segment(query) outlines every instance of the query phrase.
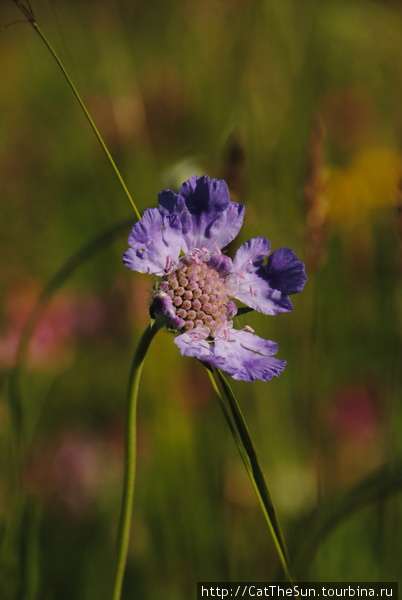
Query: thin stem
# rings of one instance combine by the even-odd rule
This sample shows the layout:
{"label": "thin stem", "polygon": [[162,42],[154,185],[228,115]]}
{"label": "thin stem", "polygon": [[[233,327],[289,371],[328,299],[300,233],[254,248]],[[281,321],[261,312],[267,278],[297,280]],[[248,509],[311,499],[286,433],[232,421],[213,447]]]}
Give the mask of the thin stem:
{"label": "thin stem", "polygon": [[33,310],[30,314],[25,324],[18,343],[16,364],[11,374],[10,381],[10,391],[13,421],[16,433],[17,444],[20,455],[24,444],[25,426],[23,419],[23,403],[21,378],[25,368],[30,341],[43,314],[49,303],[60,288],[76,271],[83,264],[116,239],[131,224],[131,220],[124,220],[93,238],[83,246],[68,259],[48,282],[43,289]]}
{"label": "thin stem", "polygon": [[219,369],[212,369],[212,374],[208,367],[208,373],[219,400],[225,417],[244,463],[262,510],[275,546],[280,561],[287,579],[292,583],[296,581],[292,573],[285,541],[259,461],[258,457],[245,420],[235,396],[226,378]]}
{"label": "thin stem", "polygon": [[28,21],[32,26],[50,52],[56,62],[77,100],[101,146],[123,190],[131,205],[138,220],[140,220],[141,216],[121,174],[105,142],[87,108],[76,87],[59,56],[35,20],[29,4],[28,9],[16,1],[17,5],[27,17]]}
{"label": "thin stem", "polygon": [[116,553],[111,596],[112,600],[120,600],[129,544],[135,483],[136,459],[136,412],[139,383],[146,354],[153,338],[161,326],[157,321],[152,321],[143,334],[136,349],[130,373],[127,394],[125,452],[124,475],[123,492],[117,540]]}

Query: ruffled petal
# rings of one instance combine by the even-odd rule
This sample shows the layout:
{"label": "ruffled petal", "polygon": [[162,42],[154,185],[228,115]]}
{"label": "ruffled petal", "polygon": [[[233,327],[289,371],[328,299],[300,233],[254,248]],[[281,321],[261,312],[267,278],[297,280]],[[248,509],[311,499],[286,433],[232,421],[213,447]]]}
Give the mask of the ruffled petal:
{"label": "ruffled petal", "polygon": [[273,252],[269,257],[266,266],[262,267],[261,272],[265,278],[269,280],[271,287],[281,291],[283,294],[293,294],[302,291],[307,280],[304,263],[299,260],[292,249],[288,248],[282,248]]}
{"label": "ruffled petal", "polygon": [[[184,199],[187,211],[187,220],[184,221],[186,230],[183,232],[187,247],[187,252],[197,248],[201,249],[205,248],[212,252],[222,248],[232,241],[238,234],[243,222],[245,207],[235,202],[231,202],[227,185],[223,180],[211,179],[207,176],[201,177],[194,176],[183,184],[178,195]],[[189,215],[192,221],[188,220]]]}
{"label": "ruffled petal", "polygon": [[269,240],[263,237],[258,237],[245,242],[238,250],[233,261],[233,267],[232,272],[226,280],[226,286],[229,296],[233,297],[241,301],[248,306],[262,313],[271,315],[286,311],[291,309],[291,304],[285,295],[285,298],[279,290],[272,289],[266,280],[258,275],[266,256],[270,250],[270,244]]}
{"label": "ruffled petal", "polygon": [[[182,234],[186,234],[191,230],[192,224],[192,219],[186,207],[184,199],[170,190],[163,190],[158,196],[158,200],[161,212],[167,219],[171,227]],[[183,250],[187,250],[186,244],[183,239],[182,246],[183,244]]]}
{"label": "ruffled petal", "polygon": [[228,339],[215,339],[214,358],[221,368],[235,379],[249,382],[258,380],[269,381],[274,377],[279,376],[286,366],[286,361],[277,359],[272,356],[277,352],[277,344],[245,331],[233,329],[230,333]]}
{"label": "ruffled petal", "polygon": [[283,249],[275,251],[269,258],[267,264],[263,265],[264,260],[270,249],[270,242],[265,238],[261,237],[250,240],[241,246],[237,252],[233,262],[233,270],[226,280],[226,286],[229,295],[240,300],[248,306],[264,314],[273,315],[292,310],[292,305],[287,295],[301,290],[306,280],[304,266],[291,249]]}
{"label": "ruffled petal", "polygon": [[204,213],[220,213],[227,208],[230,202],[230,197],[228,187],[224,180],[212,179],[206,175],[201,177],[195,176],[184,182],[179,191],[179,195],[185,199],[186,205],[191,214],[198,216]]}
{"label": "ruffled petal", "polygon": [[167,214],[180,214],[185,208],[185,204],[184,199],[177,194],[170,190],[162,190],[158,195],[158,200],[159,206],[165,210]]}
{"label": "ruffled petal", "polygon": [[170,270],[178,260],[183,241],[180,231],[170,225],[168,218],[157,208],[145,210],[142,219],[135,224],[129,237],[128,242],[130,247],[123,255],[123,264],[132,270],[151,274],[162,275]]}
{"label": "ruffled petal", "polygon": [[201,335],[201,338],[194,334],[198,330],[191,330],[193,331],[184,333],[175,337],[174,342],[178,347],[183,356],[194,357],[210,363],[213,361],[213,344],[205,339],[208,335],[209,329],[205,336]]}
{"label": "ruffled petal", "polygon": [[233,263],[233,268],[234,272],[244,273],[249,272],[254,272],[256,267],[260,267],[262,264],[265,258],[270,252],[270,241],[266,238],[261,236],[261,237],[254,238],[244,243],[237,251]]}
{"label": "ruffled petal", "polygon": [[196,358],[224,371],[237,380],[252,381],[259,380],[268,381],[282,372],[287,362],[272,357],[277,351],[277,344],[254,335],[245,331],[231,329],[225,337],[211,341],[207,341],[200,330],[198,335],[196,330],[179,335],[174,340],[182,355]]}

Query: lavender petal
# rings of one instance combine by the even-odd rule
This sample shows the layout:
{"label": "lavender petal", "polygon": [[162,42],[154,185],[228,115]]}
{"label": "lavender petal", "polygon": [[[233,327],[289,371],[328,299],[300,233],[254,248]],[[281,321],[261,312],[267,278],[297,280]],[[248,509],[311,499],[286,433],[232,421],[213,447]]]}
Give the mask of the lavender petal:
{"label": "lavender petal", "polygon": [[130,248],[124,253],[123,260],[123,264],[132,270],[150,274],[163,275],[178,259],[183,242],[180,231],[171,226],[166,216],[162,214],[160,210],[155,208],[145,210],[142,219],[135,224],[130,234],[128,241]]}
{"label": "lavender petal", "polygon": [[236,237],[243,223],[245,207],[235,202],[231,202],[227,185],[223,180],[211,179],[207,176],[201,177],[194,176],[182,185],[179,194],[184,200],[188,215],[191,220],[186,222],[187,231],[183,232],[187,247],[187,251],[197,248],[205,248],[212,252],[224,247]]}
{"label": "lavender petal", "polygon": [[178,347],[183,356],[194,357],[207,362],[213,361],[213,344],[203,339],[197,340],[195,337],[187,332],[175,337],[174,342]]}
{"label": "lavender petal", "polygon": [[225,371],[235,379],[249,382],[258,380],[269,381],[274,377],[278,377],[285,367],[286,361],[280,360],[271,356],[277,352],[277,344],[248,332],[240,330],[232,330],[228,339],[219,339],[215,341],[214,356],[221,369]]}
{"label": "lavender petal", "polygon": [[292,249],[288,248],[282,248],[275,251],[269,256],[267,264],[261,268],[261,275],[268,280],[272,288],[278,289],[285,294],[293,294],[302,291],[307,280],[304,263],[299,260]]}
{"label": "lavender petal", "polygon": [[166,293],[162,292],[158,292],[153,298],[150,309],[151,316],[156,319],[158,316],[163,317],[168,327],[175,329],[180,329],[185,325],[185,321],[177,316],[171,299]]}
{"label": "lavender petal", "polygon": [[[303,287],[306,278],[303,265],[289,248],[285,254],[278,250],[271,255],[266,265],[263,264],[270,247],[270,242],[265,238],[261,237],[249,240],[239,248],[234,259],[232,272],[227,279],[227,288],[229,295],[240,300],[248,306],[265,314],[272,315],[278,314],[292,310],[292,305],[287,294],[294,293]],[[275,260],[270,262],[272,256]]]}

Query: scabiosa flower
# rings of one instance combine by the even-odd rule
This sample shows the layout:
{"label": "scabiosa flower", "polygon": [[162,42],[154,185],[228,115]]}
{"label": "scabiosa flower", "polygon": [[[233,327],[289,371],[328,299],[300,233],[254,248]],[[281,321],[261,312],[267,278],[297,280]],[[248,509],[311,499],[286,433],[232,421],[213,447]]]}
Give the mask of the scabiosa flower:
{"label": "scabiosa flower", "polygon": [[142,220],[135,224],[128,240],[130,248],[124,254],[123,263],[132,270],[158,276],[151,305],[151,315],[165,319],[167,327],[178,334],[174,340],[182,355],[194,357],[226,372],[235,379],[249,381],[259,380],[268,381],[284,369],[286,362],[273,357],[277,351],[277,343],[259,338],[248,325],[241,330],[233,328],[233,319],[238,309],[233,299],[239,300],[249,307],[268,315],[273,315],[292,310],[292,304],[287,295],[301,291],[306,281],[304,265],[290,248],[282,248],[270,254],[270,241],[263,237],[251,239],[239,248],[233,260],[220,251],[238,235],[242,225],[245,209],[243,205],[231,201],[226,183],[222,180],[194,176],[184,183],[177,194],[165,189],[159,195],[159,207],[145,210]]}

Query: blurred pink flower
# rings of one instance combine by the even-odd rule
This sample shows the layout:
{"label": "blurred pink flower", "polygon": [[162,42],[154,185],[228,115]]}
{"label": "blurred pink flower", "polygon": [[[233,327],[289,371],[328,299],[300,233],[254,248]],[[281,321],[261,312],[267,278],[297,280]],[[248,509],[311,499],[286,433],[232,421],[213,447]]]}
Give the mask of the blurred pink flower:
{"label": "blurred pink flower", "polygon": [[340,389],[335,395],[332,402],[332,406],[329,418],[332,431],[337,437],[348,438],[356,438],[356,441],[370,439],[376,436],[381,425],[381,420],[375,387],[369,387],[359,383],[353,383]]}
{"label": "blurred pink flower", "polygon": [[380,384],[367,378],[363,381],[353,381],[342,385],[333,394],[322,415],[325,437],[319,459],[320,465],[320,478],[322,489],[327,491],[349,486],[360,480],[368,473],[384,462],[384,437],[387,425],[387,414],[384,404]]}
{"label": "blurred pink flower", "polygon": [[[28,363],[34,367],[49,365],[66,361],[66,344],[76,339],[81,339],[95,335],[105,329],[107,322],[107,312],[105,304],[98,296],[88,293],[78,295],[66,294],[56,296],[47,308],[37,324],[29,345]],[[3,310],[3,328],[0,332],[0,367],[10,367],[15,363],[17,349],[24,326],[34,306],[38,296],[34,289],[30,288],[20,290],[9,293],[5,300]]]}
{"label": "blurred pink flower", "polygon": [[66,511],[77,517],[83,516],[90,510],[104,500],[111,490],[118,489],[121,476],[121,466],[123,449],[122,436],[117,444],[113,430],[102,437],[94,433],[72,430],[63,432],[56,438],[36,447],[29,460],[25,475],[25,482],[29,491],[39,495],[46,503],[56,510]]}

